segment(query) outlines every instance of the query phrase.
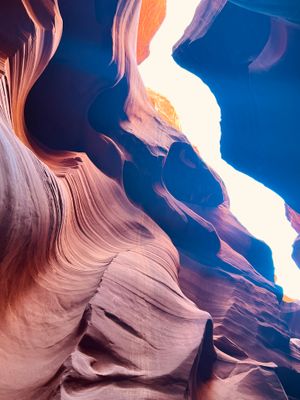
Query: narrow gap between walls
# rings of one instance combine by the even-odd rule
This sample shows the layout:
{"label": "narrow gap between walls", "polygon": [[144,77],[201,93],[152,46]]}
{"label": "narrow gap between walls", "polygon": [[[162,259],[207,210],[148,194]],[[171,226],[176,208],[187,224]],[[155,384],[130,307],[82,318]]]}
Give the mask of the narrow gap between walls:
{"label": "narrow gap between walls", "polygon": [[150,49],[150,55],[139,67],[145,86],[168,98],[178,114],[182,129],[192,144],[196,146],[205,162],[219,174],[224,182],[229,195],[232,212],[236,217],[254,236],[268,244],[272,251],[277,279],[277,283],[282,286],[286,295],[296,299],[300,299],[300,271],[291,257],[293,243],[297,235],[286,218],[283,198],[248,176],[239,172],[221,159],[220,148],[220,110],[214,97],[207,86],[196,76],[178,66],[174,61],[171,55],[173,46],[183,34],[184,30],[191,21],[200,0],[190,0],[186,2],[173,0],[168,2],[166,19],[152,41]]}

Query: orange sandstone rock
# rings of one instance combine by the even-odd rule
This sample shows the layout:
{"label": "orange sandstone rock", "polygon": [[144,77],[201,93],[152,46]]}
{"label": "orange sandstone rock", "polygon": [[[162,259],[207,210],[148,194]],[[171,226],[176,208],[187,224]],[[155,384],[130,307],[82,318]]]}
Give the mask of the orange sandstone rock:
{"label": "orange sandstone rock", "polygon": [[[292,304],[280,304],[281,298],[273,281],[272,261],[267,246],[253,238],[230,212],[228,197],[222,181],[204,162],[178,128],[176,113],[165,98],[155,94],[154,108],[138,75],[135,53],[139,0],[110,0],[93,3],[76,0],[58,3],[53,0],[30,1],[6,0],[2,4],[0,20],[5,29],[0,30],[0,299],[2,307],[0,330],[0,400],[164,400],[201,399],[224,400],[229,398],[259,400],[300,399],[299,389],[290,383],[299,378],[300,366],[298,307]],[[158,26],[165,11],[165,3],[154,2],[144,3],[145,15]],[[144,36],[146,45],[156,28],[151,27]]]}
{"label": "orange sandstone rock", "polygon": [[147,92],[148,96],[151,103],[155,109],[159,114],[164,121],[171,126],[180,131],[181,129],[180,121],[175,109],[169,100],[165,97],[149,88],[148,87]]}
{"label": "orange sandstone rock", "polygon": [[137,49],[137,59],[138,65],[149,56],[149,49],[150,43],[157,30],[158,30],[164,19],[166,14],[167,0],[143,0],[141,8],[138,32]]}

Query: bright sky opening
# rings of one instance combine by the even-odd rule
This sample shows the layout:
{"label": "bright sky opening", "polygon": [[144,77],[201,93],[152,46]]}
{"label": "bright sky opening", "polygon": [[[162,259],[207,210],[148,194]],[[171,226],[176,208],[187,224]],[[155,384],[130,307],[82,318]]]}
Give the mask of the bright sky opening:
{"label": "bright sky opening", "polygon": [[249,177],[237,171],[220,158],[220,110],[213,95],[205,84],[199,78],[178,66],[171,57],[172,47],[182,35],[185,29],[191,21],[200,0],[169,0],[167,8],[167,16],[162,26],[154,38],[150,48],[150,56],[140,65],[140,72],[146,86],[167,97],[176,109],[181,123],[182,129],[192,144],[196,145],[202,157],[222,178],[227,188],[230,199],[232,212],[247,229],[256,237],[267,243],[272,249],[278,284],[282,286],[286,295],[296,299],[300,299],[300,271],[291,257],[293,243],[297,235],[285,216],[284,201],[276,194],[261,184]]}

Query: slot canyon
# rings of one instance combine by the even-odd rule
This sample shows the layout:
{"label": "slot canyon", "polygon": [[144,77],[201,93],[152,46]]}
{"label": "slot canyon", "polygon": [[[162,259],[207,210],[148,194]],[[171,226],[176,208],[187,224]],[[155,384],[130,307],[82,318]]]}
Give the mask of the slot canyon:
{"label": "slot canyon", "polygon": [[[151,58],[151,45],[167,17],[170,4],[180,13],[180,0],[0,0],[0,361],[0,400],[300,400],[300,289],[300,281],[291,277],[299,297],[291,296],[279,285],[272,255],[276,250],[254,235],[234,212],[225,176],[210,163],[210,156],[192,140],[181,124],[180,112],[172,100],[146,84],[143,72]],[[300,123],[300,4],[295,0],[199,0],[168,56],[177,63],[177,67],[201,81],[220,109],[220,155],[236,173],[243,173],[276,193],[284,204],[285,221],[295,233],[292,254],[294,264],[300,267],[300,174],[298,150]],[[182,101],[187,108],[199,109],[199,119],[212,116],[182,90]],[[153,79],[166,80],[158,57]],[[172,75],[172,86],[185,83]],[[199,134],[210,137],[209,124]],[[289,276],[289,269],[281,264],[281,273]]]}

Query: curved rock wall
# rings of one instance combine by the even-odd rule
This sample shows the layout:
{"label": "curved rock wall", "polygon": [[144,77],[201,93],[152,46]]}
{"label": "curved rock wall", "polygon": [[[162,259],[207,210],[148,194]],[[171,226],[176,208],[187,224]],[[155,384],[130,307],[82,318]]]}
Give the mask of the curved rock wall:
{"label": "curved rock wall", "polygon": [[[298,2],[288,1],[283,2],[264,0],[253,1],[243,0],[225,1],[221,4],[220,0],[202,1],[193,21],[174,49],[175,60],[182,66],[199,76],[212,90],[221,108],[221,125],[222,131],[221,146],[222,157],[237,169],[253,177],[281,195],[289,206],[299,212],[300,206],[298,155],[299,107],[300,58],[299,53],[300,34],[299,25],[290,22],[291,16],[296,17],[300,15]],[[273,13],[282,17],[272,17]],[[265,12],[258,13],[253,10]]]}
{"label": "curved rock wall", "polygon": [[[152,16],[152,2],[122,0],[84,1],[26,0],[6,0],[2,6],[0,38],[0,107],[1,179],[0,206],[1,223],[0,268],[1,323],[0,348],[0,400],[143,399],[161,400],[174,399],[300,399],[296,382],[299,377],[300,359],[295,306],[282,303],[280,289],[275,285],[271,252],[265,244],[252,237],[230,212],[228,196],[221,178],[205,164],[183,134],[158,113],[150,101],[137,70],[138,33]],[[145,49],[152,35],[140,38]],[[162,0],[160,11],[166,6]]]}

